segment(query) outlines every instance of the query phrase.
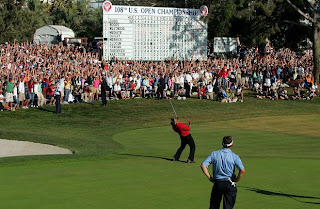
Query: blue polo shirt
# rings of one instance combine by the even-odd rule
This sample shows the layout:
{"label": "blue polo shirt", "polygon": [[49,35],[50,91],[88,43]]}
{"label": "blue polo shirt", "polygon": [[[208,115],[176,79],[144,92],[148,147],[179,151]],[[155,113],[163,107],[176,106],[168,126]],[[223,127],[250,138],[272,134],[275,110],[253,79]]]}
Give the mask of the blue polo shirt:
{"label": "blue polo shirt", "polygon": [[208,168],[211,163],[213,165],[212,166],[214,178],[219,180],[231,178],[234,173],[235,169],[236,166],[238,170],[244,169],[244,167],[240,158],[238,155],[234,154],[231,150],[227,148],[223,148],[223,149],[216,151],[212,152],[203,162],[202,164]]}

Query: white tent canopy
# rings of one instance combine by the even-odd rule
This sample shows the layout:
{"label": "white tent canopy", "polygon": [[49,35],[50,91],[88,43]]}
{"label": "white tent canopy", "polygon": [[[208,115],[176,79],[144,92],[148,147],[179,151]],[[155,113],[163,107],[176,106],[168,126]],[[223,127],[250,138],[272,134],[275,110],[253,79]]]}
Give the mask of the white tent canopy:
{"label": "white tent canopy", "polygon": [[74,38],[75,36],[74,32],[71,29],[64,26],[58,25],[47,25],[37,29],[34,35],[34,42],[37,44],[54,44],[58,43],[57,41],[57,37],[60,32],[63,40],[65,39],[63,38]]}

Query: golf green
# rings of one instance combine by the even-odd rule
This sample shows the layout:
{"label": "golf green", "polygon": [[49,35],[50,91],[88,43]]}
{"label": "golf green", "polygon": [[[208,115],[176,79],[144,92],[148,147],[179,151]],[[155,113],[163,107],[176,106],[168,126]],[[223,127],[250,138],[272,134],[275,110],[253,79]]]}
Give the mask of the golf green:
{"label": "golf green", "polygon": [[[196,164],[189,164],[169,161],[180,144],[180,139],[172,130],[169,124],[161,127],[142,128],[128,131],[120,131],[112,137],[116,144],[120,144],[123,148],[111,154],[98,156],[43,158],[36,158],[21,163],[22,156],[13,163],[4,161],[0,169],[0,175],[2,192],[0,194],[1,208],[47,208],[88,208],[175,209],[186,208],[191,209],[208,208],[209,201],[212,184],[205,177],[200,169],[201,162],[213,151],[221,148],[221,138],[226,135],[233,135],[235,142],[233,151],[241,157],[246,169],[245,177],[238,183],[238,194],[235,208],[242,209],[254,208],[277,209],[281,208],[300,209],[304,208],[308,209],[319,208],[320,202],[319,188],[320,184],[317,177],[320,172],[319,139],[320,118],[316,115],[264,116],[233,120],[231,119],[214,122],[203,122],[193,123],[191,132],[196,142]],[[188,146],[182,155],[181,160],[186,160],[189,150]],[[97,133],[98,137],[105,132]]]}

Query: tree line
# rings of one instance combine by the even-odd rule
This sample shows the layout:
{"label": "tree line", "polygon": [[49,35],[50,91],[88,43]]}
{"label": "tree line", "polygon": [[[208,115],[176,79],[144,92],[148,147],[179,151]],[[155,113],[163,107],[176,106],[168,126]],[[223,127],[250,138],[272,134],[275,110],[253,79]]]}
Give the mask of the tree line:
{"label": "tree line", "polygon": [[8,0],[0,0],[0,43],[16,40],[19,42],[32,41],[36,29],[46,25],[63,25],[72,29],[78,37],[87,37],[91,39],[102,34],[102,8],[93,9],[88,6],[88,0],[82,0],[75,1],[69,0],[56,0],[52,1],[52,4],[44,3],[39,0],[14,0],[16,1]]}
{"label": "tree line", "polygon": [[[171,1],[167,0],[162,1],[156,0],[137,0],[133,1],[117,0],[111,1],[115,5],[133,5],[156,6],[198,8],[206,4],[209,8],[209,15],[203,19],[208,25],[208,37],[209,41],[216,37],[226,36],[231,37],[239,37],[241,42],[248,46],[256,46],[265,42],[267,37],[276,47],[288,47],[294,49],[307,45],[307,37],[311,40],[313,36],[312,29],[309,22],[304,17],[297,14],[296,10],[290,6],[286,0],[259,0],[255,1],[247,0],[182,0]],[[90,40],[97,36],[102,36],[102,8],[90,8],[87,0],[58,0],[52,1],[52,4],[43,3],[39,0],[0,0],[0,42],[12,41],[15,39],[20,42],[25,41],[32,41],[34,33],[36,29],[45,25],[63,25],[72,29],[78,37],[88,37]],[[304,0],[295,0],[296,5],[303,8]]]}

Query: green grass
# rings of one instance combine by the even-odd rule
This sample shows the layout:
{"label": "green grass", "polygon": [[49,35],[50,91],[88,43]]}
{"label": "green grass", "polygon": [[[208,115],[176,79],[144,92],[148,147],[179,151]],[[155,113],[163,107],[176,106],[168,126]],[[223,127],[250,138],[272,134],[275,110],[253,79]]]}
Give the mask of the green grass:
{"label": "green grass", "polygon": [[[191,132],[196,142],[196,164],[190,164],[168,161],[174,154],[180,143],[177,135],[171,130],[169,118],[174,116],[169,101],[143,100],[111,101],[107,107],[101,107],[99,103],[87,104],[74,104],[63,107],[63,113],[59,115],[51,114],[55,107],[46,107],[42,110],[32,109],[10,112],[2,112],[0,116],[0,138],[31,141],[56,145],[76,151],[73,155],[16,157],[0,159],[0,175],[2,191],[0,194],[1,208],[110,208],[155,209],[170,208],[175,209],[186,208],[191,209],[208,208],[211,188],[212,184],[204,177],[199,166],[211,151],[221,149],[221,138],[226,135],[233,135],[235,140],[234,152],[240,156],[246,168],[244,179],[238,183],[238,195],[236,205],[237,209],[266,208],[312,209],[320,207],[319,182],[316,178],[320,172],[319,138],[320,118],[319,99],[311,101],[272,101],[247,98],[244,103],[223,104],[202,100],[173,101],[176,110],[182,121],[186,122],[187,117],[191,117],[193,123]],[[188,147],[182,155],[181,160],[187,160]]]}

